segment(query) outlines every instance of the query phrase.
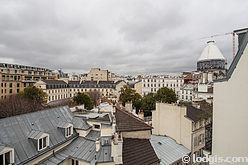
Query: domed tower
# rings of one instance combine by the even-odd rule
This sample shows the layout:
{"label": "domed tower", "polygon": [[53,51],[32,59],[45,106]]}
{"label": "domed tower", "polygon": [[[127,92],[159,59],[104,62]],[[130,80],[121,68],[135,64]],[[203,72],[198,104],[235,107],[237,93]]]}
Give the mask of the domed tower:
{"label": "domed tower", "polygon": [[221,70],[225,70],[226,62],[225,58],[224,57],[218,47],[216,46],[214,41],[209,41],[208,40],[207,45],[202,52],[200,57],[199,58],[197,62],[197,71],[210,71]]}

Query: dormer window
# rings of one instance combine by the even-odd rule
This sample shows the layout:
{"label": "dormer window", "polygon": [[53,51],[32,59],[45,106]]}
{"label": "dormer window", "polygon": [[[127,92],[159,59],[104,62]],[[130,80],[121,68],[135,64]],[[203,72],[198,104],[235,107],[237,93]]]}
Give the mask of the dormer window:
{"label": "dormer window", "polygon": [[13,148],[5,147],[0,153],[0,165],[6,165],[13,164],[14,162],[14,150]]}
{"label": "dormer window", "polygon": [[35,130],[32,130],[28,136],[30,140],[31,139],[37,148],[38,151],[40,151],[48,147],[49,145],[49,134],[39,131]]}
{"label": "dormer window", "polygon": [[38,151],[40,151],[46,148],[47,148],[49,142],[48,139],[49,141],[48,136],[46,136],[44,137],[39,139],[38,142]]}
{"label": "dormer window", "polygon": [[73,133],[73,131],[72,126],[68,126],[70,127],[66,128],[65,135],[66,137],[70,137]]}
{"label": "dormer window", "polygon": [[64,134],[66,138],[70,137],[73,133],[73,125],[71,123],[65,122],[59,122],[58,124],[58,128],[60,128]]}

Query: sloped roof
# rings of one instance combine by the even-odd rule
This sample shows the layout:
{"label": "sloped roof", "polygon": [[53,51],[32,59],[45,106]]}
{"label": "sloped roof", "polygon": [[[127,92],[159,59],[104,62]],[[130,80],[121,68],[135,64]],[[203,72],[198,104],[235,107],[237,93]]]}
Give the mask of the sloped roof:
{"label": "sloped roof", "polygon": [[128,112],[117,107],[116,109],[115,118],[116,116],[116,121],[117,131],[129,131],[146,130],[151,130],[152,128],[153,127],[147,124],[141,119]]}
{"label": "sloped roof", "polygon": [[213,60],[217,59],[220,60],[225,60],[225,59],[218,47],[215,45],[214,41],[209,41],[208,40],[207,45],[203,50],[200,57],[199,57],[198,61]]}
{"label": "sloped roof", "polygon": [[148,165],[155,164],[159,162],[159,159],[156,154],[149,140],[150,139],[140,139],[124,138],[123,141],[123,153],[122,151],[123,157],[123,165]]}
{"label": "sloped roof", "polygon": [[[61,121],[72,122],[73,118],[73,115],[70,110],[68,106],[65,107],[60,107],[47,110],[20,115],[6,118],[0,119],[0,129],[1,127],[0,136],[0,142],[5,145],[14,148],[15,156],[15,164],[25,164],[30,160],[47,151],[52,149],[61,143],[65,142],[79,135],[74,131],[72,137],[66,138],[63,132],[57,128],[57,124]],[[38,152],[33,142],[32,144],[29,139],[30,133],[34,130],[42,132],[49,134],[49,147],[42,151]]]}
{"label": "sloped roof", "polygon": [[186,104],[187,109],[186,116],[187,117],[194,121],[195,122],[196,122],[202,119],[202,118],[205,113],[203,110],[199,109],[197,109],[197,108],[193,106],[188,104],[187,106]]}
{"label": "sloped roof", "polygon": [[100,137],[100,131],[91,130],[87,135],[85,138],[92,140],[95,140]]}
{"label": "sloped roof", "polygon": [[59,85],[57,84],[62,85],[67,85],[67,83],[65,81],[61,80],[41,80],[47,84],[52,85]]}
{"label": "sloped roof", "polygon": [[73,120],[73,127],[77,129],[88,130],[90,128],[92,127],[85,121],[86,120],[80,117],[76,117],[76,115]]}
{"label": "sloped roof", "polygon": [[34,130],[33,130],[28,134],[28,138],[38,140],[41,136],[45,134],[45,133],[40,131]]}
{"label": "sloped roof", "polygon": [[177,161],[181,159],[184,155],[188,155],[191,151],[182,145],[178,144],[175,140],[169,137],[163,136],[151,135],[151,137],[150,141],[158,157],[161,161],[160,164],[163,165],[168,165],[172,164]]}
{"label": "sloped roof", "polygon": [[242,29],[236,30],[233,32],[238,34],[239,45],[238,46],[238,50],[228,70],[227,71],[226,78],[214,80],[214,82],[217,82],[228,81],[231,77],[240,59],[243,54],[246,47],[248,43],[248,28],[244,28],[246,29]]}
{"label": "sloped roof", "polygon": [[82,161],[94,164],[97,162],[111,162],[114,160],[111,156],[111,146],[101,146],[100,150],[96,153],[96,145],[94,140],[87,139],[83,137],[79,137],[76,139],[70,144],[62,150],[56,153],[45,160],[42,161],[37,164],[42,165],[57,165],[61,163],[69,158],[73,158]]}

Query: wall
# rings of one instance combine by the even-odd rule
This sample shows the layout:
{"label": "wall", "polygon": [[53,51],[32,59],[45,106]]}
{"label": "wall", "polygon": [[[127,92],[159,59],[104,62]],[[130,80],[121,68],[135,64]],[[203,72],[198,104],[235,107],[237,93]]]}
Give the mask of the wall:
{"label": "wall", "polygon": [[192,126],[192,121],[184,117],[186,114],[186,107],[182,107],[170,104],[160,103],[156,103],[156,110],[152,112],[152,125],[154,128],[152,132],[156,135],[165,135],[170,137],[176,140],[177,143],[182,144],[187,148],[191,150],[191,142]]}
{"label": "wall", "polygon": [[123,132],[122,133],[123,138],[133,138],[146,139],[150,139],[151,135],[151,131],[149,130],[145,130],[143,131],[137,131]]}
{"label": "wall", "polygon": [[248,134],[246,126],[248,125],[248,100],[247,102],[248,94],[248,86],[247,88],[248,81],[248,77],[247,73],[248,69],[248,46],[246,46],[245,50],[238,63],[231,77],[228,81],[224,82],[219,82],[214,84],[214,92],[213,125],[213,154],[220,156],[247,156],[248,152],[248,145],[247,141],[248,137]]}
{"label": "wall", "polygon": [[84,130],[76,129],[76,132],[79,133],[79,136],[84,137],[88,135],[88,133],[93,129]]}
{"label": "wall", "polygon": [[112,136],[112,126],[105,128],[102,127],[101,130],[101,136]]}
{"label": "wall", "polygon": [[140,94],[142,97],[142,81],[138,82],[134,84],[134,88],[138,94]]}

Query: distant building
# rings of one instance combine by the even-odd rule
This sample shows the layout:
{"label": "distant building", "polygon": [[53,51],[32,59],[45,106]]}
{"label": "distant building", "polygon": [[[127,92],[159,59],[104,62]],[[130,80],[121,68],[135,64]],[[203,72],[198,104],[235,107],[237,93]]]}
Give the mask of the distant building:
{"label": "distant building", "polygon": [[0,91],[0,97],[1,99],[5,98],[10,95],[19,93],[19,92],[24,90],[24,88],[31,86],[36,82],[40,81],[41,80],[54,80],[58,79],[59,75],[59,74],[49,69],[39,67],[29,66],[20,65],[14,64],[0,63],[0,84],[1,82]]}
{"label": "distant building", "polygon": [[99,92],[101,98],[102,97],[106,97],[114,100],[118,100],[119,98],[120,93],[119,92],[124,85],[126,85],[127,84],[123,81],[114,82],[112,81],[73,81],[53,80],[44,80],[36,83],[33,85],[41,89],[48,94],[48,102],[61,100],[71,98],[75,96],[79,92]]}
{"label": "distant building", "polygon": [[212,82],[214,80],[224,78],[226,74],[226,60],[217,46],[216,46],[214,41],[209,41],[208,40],[207,45],[203,50],[197,62],[197,71],[201,72],[202,73],[202,77],[201,82],[202,83]]}
{"label": "distant building", "polygon": [[[213,121],[214,119],[213,128],[213,155],[216,155],[220,157],[226,157],[230,156],[235,157],[247,157],[248,153],[248,142],[247,144],[248,134],[247,130],[248,122],[248,107],[247,101],[248,95],[248,73],[247,75],[248,67],[248,28],[234,31],[234,33],[238,35],[238,50],[236,55],[234,59],[227,72],[226,78],[219,80],[214,83],[214,94]],[[245,163],[240,162],[235,164],[247,164],[247,160]]]}
{"label": "distant building", "polygon": [[184,82],[182,78],[181,77],[159,76],[150,76],[142,79],[142,96],[146,95],[150,93],[156,93],[160,88],[165,87],[169,88],[174,90],[177,95],[178,95],[181,87],[183,86]]}
{"label": "distant building", "polygon": [[99,68],[92,68],[88,74],[86,80],[89,81],[112,81],[112,73],[107,70],[102,70]]}

